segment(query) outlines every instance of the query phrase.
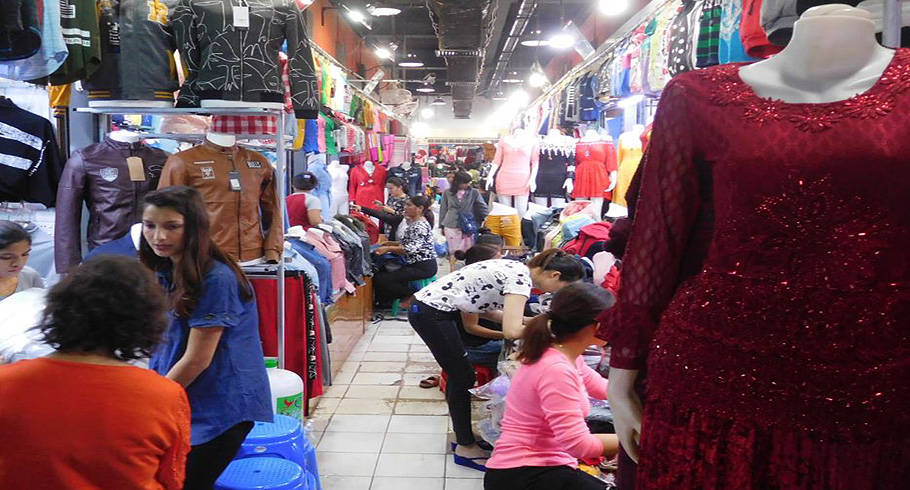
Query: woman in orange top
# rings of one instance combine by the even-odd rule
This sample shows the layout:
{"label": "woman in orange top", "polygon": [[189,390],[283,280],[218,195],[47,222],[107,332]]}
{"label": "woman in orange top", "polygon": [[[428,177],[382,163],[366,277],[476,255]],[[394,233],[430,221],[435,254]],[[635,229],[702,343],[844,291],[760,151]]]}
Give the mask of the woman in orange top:
{"label": "woman in orange top", "polygon": [[147,357],[159,341],[166,324],[164,295],[153,274],[134,258],[99,256],[79,266],[49,292],[40,328],[44,341],[58,350],[46,358],[23,361],[0,367],[0,488],[65,489],[178,489],[183,487],[186,461],[190,446],[190,408],[182,386],[149,370],[131,366],[126,362]]}

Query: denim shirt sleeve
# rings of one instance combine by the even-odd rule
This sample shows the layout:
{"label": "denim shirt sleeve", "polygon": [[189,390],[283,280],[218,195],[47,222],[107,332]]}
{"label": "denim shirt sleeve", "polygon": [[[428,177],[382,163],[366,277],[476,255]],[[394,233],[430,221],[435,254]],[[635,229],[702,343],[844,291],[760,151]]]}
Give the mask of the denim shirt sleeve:
{"label": "denim shirt sleeve", "polygon": [[237,326],[243,309],[238,280],[229,267],[219,264],[206,277],[202,292],[197,304],[187,321],[188,326],[192,328],[219,327],[232,328]]}

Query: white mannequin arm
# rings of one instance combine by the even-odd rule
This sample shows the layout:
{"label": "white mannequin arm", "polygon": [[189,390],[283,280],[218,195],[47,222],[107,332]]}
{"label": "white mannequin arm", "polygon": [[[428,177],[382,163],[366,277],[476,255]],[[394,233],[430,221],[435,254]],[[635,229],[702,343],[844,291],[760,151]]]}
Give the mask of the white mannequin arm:
{"label": "white mannequin arm", "polygon": [[498,164],[493,164],[487,177],[485,186],[487,190],[494,190],[495,176],[499,166]]}
{"label": "white mannequin arm", "polygon": [[638,374],[637,370],[620,369],[611,367],[609,372],[608,399],[613,413],[615,430],[621,445],[631,459],[637,463],[639,458],[639,439],[641,431],[642,410],[640,400],[634,389],[634,385]]}
{"label": "white mannequin arm", "polygon": [[567,177],[564,183],[563,187],[566,191],[567,195],[571,195],[574,189],[575,165],[569,165],[567,168]]}
{"label": "white mannequin arm", "polygon": [[611,171],[609,175],[610,183],[610,184],[607,190],[608,192],[614,190],[617,184],[618,176],[618,171]]}
{"label": "white mannequin arm", "polygon": [[533,165],[531,169],[531,173],[530,178],[528,184],[531,194],[536,190],[536,179],[539,167],[538,165]]}

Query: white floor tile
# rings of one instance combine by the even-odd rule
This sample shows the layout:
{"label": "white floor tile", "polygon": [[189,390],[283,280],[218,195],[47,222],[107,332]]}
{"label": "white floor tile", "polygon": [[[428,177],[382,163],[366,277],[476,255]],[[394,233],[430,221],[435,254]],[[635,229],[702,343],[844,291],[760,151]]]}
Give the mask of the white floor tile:
{"label": "white floor tile", "polygon": [[336,383],[332,385],[324,388],[322,398],[342,398],[344,397],[349,385],[345,384],[340,384]]}
{"label": "white floor tile", "polygon": [[[437,388],[422,388],[418,386],[402,386],[397,397],[401,400],[444,400],[445,398],[444,394]],[[350,389],[354,389],[353,385]]]}
{"label": "white floor tile", "polygon": [[361,385],[351,385],[348,389],[345,396],[346,399],[363,399],[380,400],[384,399],[395,400],[398,396],[399,390],[399,386],[383,386]]}
{"label": "white floor tile", "polygon": [[323,490],[370,490],[372,478],[368,477],[340,476],[321,476],[320,481]]}
{"label": "white floor tile", "polygon": [[352,385],[371,385],[400,386],[402,381],[402,375],[397,373],[386,373],[358,373],[351,382]]}
{"label": "white floor tile", "polygon": [[317,403],[314,411],[314,415],[323,413],[330,414],[335,412],[341,400],[340,398],[320,398]]}
{"label": "white floor tile", "polygon": [[485,473],[483,472],[455,464],[453,455],[446,455],[446,478],[459,478],[482,479]]}
{"label": "white floor tile", "polygon": [[333,377],[332,381],[337,384],[342,384],[346,385],[350,384],[354,377],[356,373],[355,371],[349,371],[339,371],[339,373]]}
{"label": "white floor tile", "polygon": [[419,387],[419,382],[428,377],[431,373],[405,373],[403,377],[403,381],[402,386]]}
{"label": "white floor tile", "polygon": [[382,447],[385,434],[377,432],[373,433],[359,432],[330,432],[322,438],[317,447],[317,451],[324,452],[368,453],[379,453]]}
{"label": "white floor tile", "polygon": [[408,361],[408,353],[404,352],[366,352],[362,360],[365,361],[375,361],[386,362],[391,361],[400,362],[404,362]]}
{"label": "white floor tile", "polygon": [[339,414],[333,416],[331,421],[326,428],[326,432],[378,432],[385,433],[387,429],[390,419],[390,415],[355,415]]}
{"label": "white floor tile", "polygon": [[377,337],[396,336],[414,336],[414,330],[408,326],[389,326],[384,326],[379,329],[377,333]]}
{"label": "white floor tile", "polygon": [[448,438],[446,434],[420,434],[398,433],[387,433],[381,451],[383,453],[410,453],[433,454],[446,454],[448,450]]}
{"label": "white floor tile", "polygon": [[445,490],[484,490],[483,479],[465,478],[446,478],[445,483]]}
{"label": "white floor tile", "polygon": [[434,356],[430,353],[421,353],[413,352],[408,354],[409,360],[416,362],[425,362],[430,363],[428,362],[436,363]]}
{"label": "white floor tile", "polygon": [[410,415],[392,415],[388,432],[395,433],[411,433],[434,434],[446,434],[448,431],[448,416],[432,416]]}
{"label": "white floor tile", "polygon": [[406,373],[418,373],[435,374],[439,374],[441,370],[440,366],[435,362],[409,362],[404,369]]}
{"label": "white floor tile", "polygon": [[442,401],[413,401],[407,400],[405,401],[398,401],[395,406],[394,413],[404,415],[448,415],[448,406],[446,402]]}
{"label": "white floor tile", "polygon": [[410,339],[409,343],[413,345],[425,345],[425,344],[422,338],[418,335],[413,335]]}
{"label": "white floor tile", "polygon": [[371,346],[374,346],[378,344],[410,344],[413,337],[413,334],[405,336],[378,336],[373,339]]}
{"label": "white floor tile", "polygon": [[398,361],[377,362],[365,361],[360,363],[359,372],[389,372],[402,373],[405,367],[405,363]]}
{"label": "white floor tile", "polygon": [[430,477],[443,478],[445,469],[445,456],[436,454],[408,454],[384,453],[379,456],[375,472],[375,476],[393,477]]}
{"label": "white floor tile", "polygon": [[320,476],[372,476],[376,466],[378,455],[374,454],[343,452],[317,452],[317,460]]}
{"label": "white floor tile", "polygon": [[370,490],[444,490],[444,478],[413,478],[391,477],[374,477]]}
{"label": "white floor tile", "polygon": [[364,414],[383,415],[393,413],[395,401],[388,399],[378,399],[380,400],[370,399],[347,398],[342,400],[335,410],[335,414]]}
{"label": "white floor tile", "polygon": [[421,343],[422,344],[414,344],[410,345],[410,352],[415,353],[430,353],[430,352],[429,348]]}
{"label": "white floor tile", "polygon": [[323,413],[317,414],[313,413],[307,420],[312,422],[310,426],[312,431],[319,432],[325,431],[333,415],[328,413],[324,414]]}
{"label": "white floor tile", "polygon": [[408,352],[409,348],[408,344],[380,343],[374,343],[367,348],[367,352]]}

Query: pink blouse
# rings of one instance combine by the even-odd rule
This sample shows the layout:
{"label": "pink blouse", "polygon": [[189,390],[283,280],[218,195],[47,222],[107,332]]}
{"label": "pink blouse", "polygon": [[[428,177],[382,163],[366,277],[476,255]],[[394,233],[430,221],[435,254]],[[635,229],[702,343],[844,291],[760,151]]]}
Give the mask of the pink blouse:
{"label": "pink blouse", "polygon": [[504,469],[526,466],[566,466],[577,468],[578,458],[593,458],[603,455],[603,446],[599,439],[590,433],[584,419],[590,411],[589,395],[598,399],[607,399],[607,380],[586,365],[582,357],[578,357],[574,365],[558,350],[550,347],[537,363],[521,365],[512,381],[506,400],[506,409],[502,424],[502,434],[496,443],[492,456],[487,463],[487,468]]}

